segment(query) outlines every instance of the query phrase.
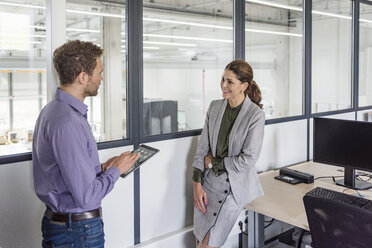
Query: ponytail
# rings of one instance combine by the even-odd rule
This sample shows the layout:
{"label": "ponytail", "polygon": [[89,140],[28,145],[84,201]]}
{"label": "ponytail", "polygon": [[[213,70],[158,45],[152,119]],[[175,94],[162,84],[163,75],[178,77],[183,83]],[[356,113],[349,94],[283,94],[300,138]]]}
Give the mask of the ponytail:
{"label": "ponytail", "polygon": [[258,105],[262,110],[263,104],[260,103],[262,99],[261,92],[260,88],[254,80],[252,80],[249,84],[246,90],[245,89],[245,94],[249,97],[251,101],[257,105]]}

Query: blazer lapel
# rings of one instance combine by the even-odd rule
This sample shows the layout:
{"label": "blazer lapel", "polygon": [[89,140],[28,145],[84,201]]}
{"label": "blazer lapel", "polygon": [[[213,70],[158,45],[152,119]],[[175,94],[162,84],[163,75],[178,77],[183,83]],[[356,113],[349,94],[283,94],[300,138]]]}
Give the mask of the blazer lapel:
{"label": "blazer lapel", "polygon": [[252,103],[249,97],[247,96],[246,96],[240,111],[235,121],[229,136],[229,142],[228,155],[231,156],[231,153],[233,149],[233,145],[234,137],[235,136],[240,123],[246,114],[247,111],[250,104]]}
{"label": "blazer lapel", "polygon": [[227,100],[224,100],[221,105],[218,111],[217,117],[212,131],[211,143],[212,155],[215,156],[218,137],[219,132],[222,119],[224,113],[227,105]]}

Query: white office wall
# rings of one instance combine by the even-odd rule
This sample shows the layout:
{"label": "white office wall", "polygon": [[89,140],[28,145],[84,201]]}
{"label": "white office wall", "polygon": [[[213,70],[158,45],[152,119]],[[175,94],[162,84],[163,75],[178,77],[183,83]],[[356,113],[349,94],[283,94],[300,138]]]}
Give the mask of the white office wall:
{"label": "white office wall", "polygon": [[193,221],[193,203],[192,164],[198,140],[196,136],[150,143],[150,145],[161,150],[156,156],[141,167],[141,184],[140,186],[141,194],[140,198],[141,202],[141,241],[146,241],[182,228],[192,225]]}
{"label": "white office wall", "polygon": [[[180,230],[192,224],[193,212],[193,187],[191,178],[192,174],[192,170],[191,166],[199,137],[187,137],[185,138],[150,143],[150,145],[160,149],[159,153],[141,169],[141,240],[145,242],[167,234],[176,230]],[[291,122],[269,125],[265,127],[265,135],[263,147],[261,155],[257,163],[257,171],[263,171],[305,161],[307,153],[306,146],[307,124],[306,120],[300,120]],[[230,239],[232,243],[238,240],[238,236],[235,232]],[[167,241],[171,238],[167,236]]]}
{"label": "white office wall", "polygon": [[[193,204],[192,163],[199,137],[189,137],[155,142],[148,144],[160,149],[160,153],[144,164],[140,171],[141,179],[140,185],[141,215],[141,240],[151,248],[152,242],[155,247],[187,247],[194,239],[190,232],[181,232],[186,228],[192,226],[193,220]],[[41,238],[40,225],[41,216],[45,208],[41,202],[35,197],[32,181],[32,165],[31,161],[0,166],[0,190],[1,194],[0,209],[0,224],[2,231],[0,235],[0,244],[1,248],[16,247],[40,247]],[[265,126],[265,137],[261,156],[257,163],[257,170],[262,171],[301,162],[306,160],[306,120],[288,122]],[[119,179],[113,190],[103,201],[103,212],[105,224],[106,246],[111,248],[132,246],[134,242],[133,237],[133,176],[123,179]],[[115,155],[133,148],[129,146],[98,151],[102,162]],[[237,229],[234,230],[224,248],[237,248],[238,237]],[[156,246],[156,241],[160,244],[183,244],[186,246]]]}
{"label": "white office wall", "polygon": [[[5,248],[32,248],[41,247],[41,220],[46,207],[37,197],[34,191],[31,161],[17,163],[0,165],[0,234],[0,247]],[[105,226],[106,242],[106,246],[112,248],[126,247],[134,243],[133,224],[133,176],[123,179],[119,179],[111,193],[105,198],[102,204]],[[131,146],[103,150],[99,150],[101,162],[105,162],[109,158],[125,151],[132,150]]]}
{"label": "white office wall", "polygon": [[41,247],[41,219],[46,207],[39,201],[34,192],[32,176],[32,165],[31,161],[27,161],[13,164],[0,165],[0,230],[0,247],[7,248]]}
{"label": "white office wall", "polygon": [[[335,119],[350,120],[355,120],[355,112],[351,112],[349,113],[339,114],[333,115],[325,116],[322,118],[331,118]],[[313,158],[313,120],[311,117],[310,122],[310,140],[309,144],[310,148],[310,160],[314,159]]]}
{"label": "white office wall", "polygon": [[[132,174],[124,178],[124,179],[120,177],[115,185],[113,190],[105,197],[102,203],[103,214],[105,235],[106,242],[104,246],[112,248],[121,248],[131,246],[134,242],[134,227],[133,229],[134,218],[133,214],[134,208],[134,197],[133,193],[134,187],[134,178]],[[126,146],[117,148],[101,150],[99,152],[101,162],[105,162],[110,158],[118,155],[123,152],[133,150],[133,146]]]}
{"label": "white office wall", "polygon": [[305,161],[307,156],[307,120],[299,120],[297,121],[287,122],[283,123],[268,125],[265,126],[264,142],[261,155],[256,165],[257,171],[265,171]]}

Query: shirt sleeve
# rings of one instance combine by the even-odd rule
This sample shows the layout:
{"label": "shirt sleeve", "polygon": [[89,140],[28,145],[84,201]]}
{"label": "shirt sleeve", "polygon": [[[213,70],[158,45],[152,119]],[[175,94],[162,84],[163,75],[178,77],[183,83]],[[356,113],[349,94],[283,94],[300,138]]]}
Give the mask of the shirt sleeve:
{"label": "shirt sleeve", "polygon": [[192,166],[202,171],[204,171],[204,159],[205,157],[208,153],[210,149],[209,136],[209,117],[211,110],[212,102],[209,106],[206,116],[204,125],[199,141],[197,149]]}
{"label": "shirt sleeve", "polygon": [[51,143],[54,156],[57,162],[64,182],[66,187],[70,192],[77,206],[81,208],[86,208],[101,202],[105,195],[109,193],[113,189],[114,183],[118,180],[120,173],[116,167],[112,167],[105,171],[104,173],[96,174],[96,164],[92,161],[88,147],[88,141],[86,135],[86,131],[80,123],[70,122],[60,123],[54,127],[53,133],[51,135]]}
{"label": "shirt sleeve", "polygon": [[193,173],[193,177],[192,178],[194,182],[202,183],[202,174],[203,172],[199,169],[194,167]]}

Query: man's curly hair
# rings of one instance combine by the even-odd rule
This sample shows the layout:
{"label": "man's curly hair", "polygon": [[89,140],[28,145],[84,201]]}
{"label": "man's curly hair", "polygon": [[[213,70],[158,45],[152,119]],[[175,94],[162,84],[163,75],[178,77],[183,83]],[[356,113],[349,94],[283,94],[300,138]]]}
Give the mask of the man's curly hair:
{"label": "man's curly hair", "polygon": [[93,71],[97,64],[96,59],[103,54],[103,49],[96,45],[91,42],[87,42],[76,40],[72,40],[74,41],[69,41],[60,47],[55,50],[53,56],[53,63],[58,75],[61,85],[65,85],[72,84],[80,73],[84,72],[91,76]]}

